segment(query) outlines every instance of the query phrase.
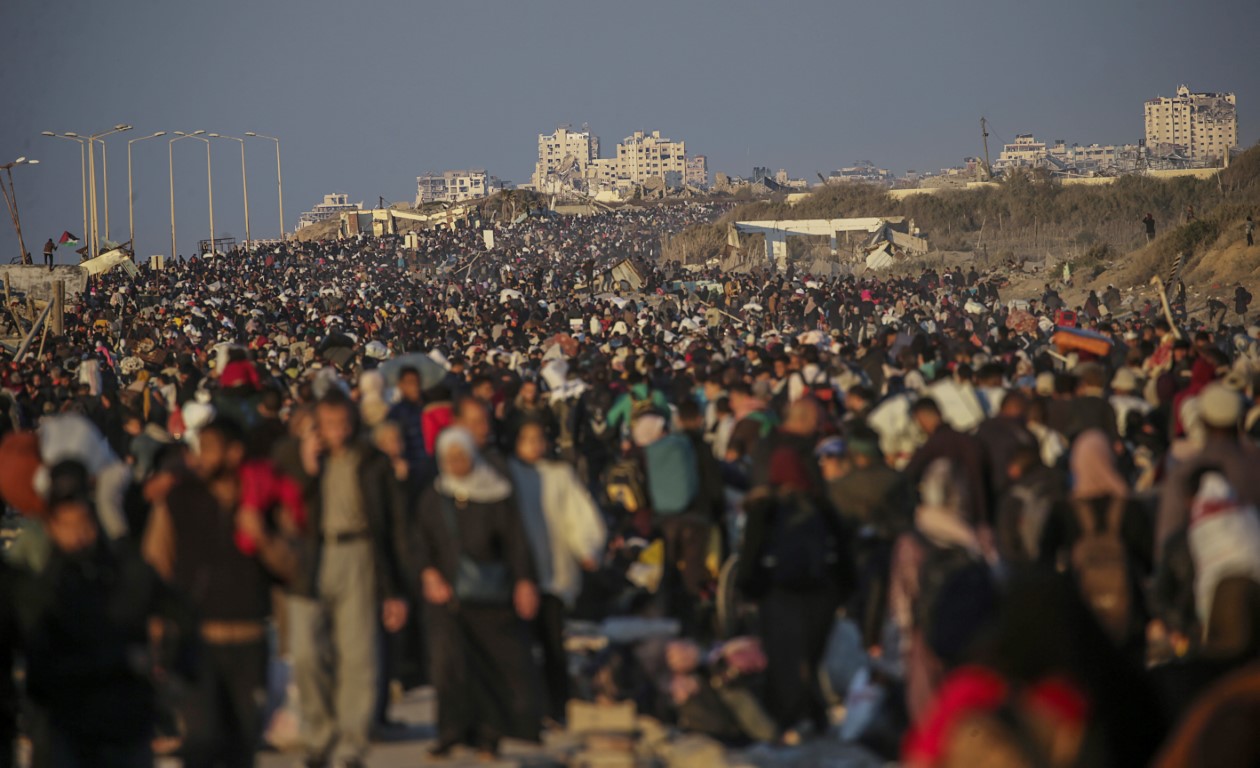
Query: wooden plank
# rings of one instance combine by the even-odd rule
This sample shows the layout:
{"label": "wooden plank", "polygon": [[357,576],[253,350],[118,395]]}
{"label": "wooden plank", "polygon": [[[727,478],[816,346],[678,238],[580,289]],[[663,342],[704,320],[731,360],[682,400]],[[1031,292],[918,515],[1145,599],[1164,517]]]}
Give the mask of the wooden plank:
{"label": "wooden plank", "polygon": [[59,336],[64,333],[65,297],[65,280],[59,280],[54,283],[53,302],[54,308],[52,322],[54,332]]}

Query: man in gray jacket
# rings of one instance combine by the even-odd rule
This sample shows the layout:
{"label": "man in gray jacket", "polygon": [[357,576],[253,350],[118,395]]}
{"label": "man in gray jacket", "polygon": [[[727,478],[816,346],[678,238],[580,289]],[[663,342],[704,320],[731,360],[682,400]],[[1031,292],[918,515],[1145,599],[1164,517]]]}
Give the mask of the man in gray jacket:
{"label": "man in gray jacket", "polygon": [[294,675],[299,694],[307,766],[325,766],[333,758],[346,767],[363,765],[377,694],[379,667],[377,609],[386,631],[397,631],[407,621],[404,585],[405,500],[384,454],[356,439],[357,413],[353,403],[341,395],[326,397],[316,407],[316,430],[302,447],[307,519],[300,551],[300,563],[289,601],[290,637]]}

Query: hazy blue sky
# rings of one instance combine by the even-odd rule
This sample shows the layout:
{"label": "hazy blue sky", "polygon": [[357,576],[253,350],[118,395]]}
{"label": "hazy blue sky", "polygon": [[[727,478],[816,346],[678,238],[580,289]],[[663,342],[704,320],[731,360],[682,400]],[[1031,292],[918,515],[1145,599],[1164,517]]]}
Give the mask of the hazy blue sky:
{"label": "hazy blue sky", "polygon": [[[750,2],[741,0],[612,2],[363,0],[359,2],[252,0],[2,0],[0,26],[5,32],[0,71],[0,163],[27,154],[43,164],[14,173],[28,249],[36,253],[48,236],[81,229],[79,156],[73,143],[41,137],[42,130],[90,133],[127,121],[136,131],[109,139],[111,236],[126,240],[126,139],[162,130],[268,133],[282,138],[286,227],[327,192],[345,191],[353,201],[412,200],[418,173],[479,165],[508,180],[528,182],[538,135],[562,123],[588,123],[608,148],[635,129],[658,130],[710,158],[710,169],[746,175],[758,164],[808,177],[863,159],[896,170],[941,168],[980,152],[979,116],[990,118],[995,146],[1023,131],[1071,142],[1133,142],[1142,136],[1142,101],[1187,83],[1195,89],[1237,92],[1243,145],[1260,138],[1260,1],[1074,0],[1036,4],[1003,0],[929,0]],[[161,139],[134,145],[137,251],[142,256],[169,250],[167,147]],[[174,145],[179,249],[187,254],[208,233],[204,145],[188,140]],[[216,230],[244,237],[238,145],[221,141],[213,146]],[[248,150],[253,235],[275,236],[278,226],[273,145],[251,141]],[[17,255],[16,236],[4,225],[0,261]]]}

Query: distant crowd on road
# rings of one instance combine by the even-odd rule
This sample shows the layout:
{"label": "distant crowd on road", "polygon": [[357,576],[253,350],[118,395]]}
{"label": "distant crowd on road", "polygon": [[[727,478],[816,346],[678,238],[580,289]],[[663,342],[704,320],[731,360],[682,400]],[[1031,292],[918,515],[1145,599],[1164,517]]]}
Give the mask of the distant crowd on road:
{"label": "distant crowd on road", "polygon": [[[1009,298],[1003,274],[945,266],[913,275],[810,275],[793,268],[735,274],[659,261],[661,237],[720,215],[711,204],[681,204],[573,218],[545,215],[423,232],[415,249],[398,236],[363,236],[180,259],[162,269],[100,276],[69,306],[64,330],[22,361],[0,354],[0,491],[16,534],[0,572],[0,651],[24,676],[0,675],[1,738],[29,738],[37,766],[139,766],[174,748],[188,766],[251,765],[282,711],[299,722],[301,758],[309,765],[362,765],[373,739],[390,734],[389,705],[397,690],[433,685],[439,702],[435,760],[467,748],[490,757],[508,740],[534,741],[565,722],[570,700],[633,700],[641,712],[732,745],[844,739],[905,765],[1201,765],[1249,764],[1260,753],[1252,724],[1260,656],[1260,326],[1248,325],[1250,295],[1236,294],[1234,310],[1192,319],[1181,301],[1110,288],[1071,306],[1051,284],[1033,301]],[[267,703],[268,680],[287,668],[297,696]]]}

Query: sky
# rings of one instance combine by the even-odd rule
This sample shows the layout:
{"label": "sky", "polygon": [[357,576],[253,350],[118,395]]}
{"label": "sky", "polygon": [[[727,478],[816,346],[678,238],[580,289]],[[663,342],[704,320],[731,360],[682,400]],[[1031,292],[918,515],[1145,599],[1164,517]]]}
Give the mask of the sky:
{"label": "sky", "polygon": [[[988,117],[992,155],[1019,132],[1080,143],[1126,143],[1143,137],[1142,102],[1188,83],[1193,89],[1237,93],[1242,146],[1260,140],[1260,4],[1253,0],[1069,0],[1037,4],[999,0],[639,0],[635,2],[535,0],[223,0],[195,3],[184,0],[5,0],[0,3],[0,28],[7,31],[0,69],[0,164],[24,155],[42,161],[12,172],[28,251],[66,230],[83,237],[79,150],[69,141],[42,137],[41,131],[95,133],[126,122],[135,130],[107,138],[111,239],[128,239],[127,140],[161,131],[256,132],[281,138],[285,227],[291,231],[299,215],[334,190],[366,203],[414,200],[417,174],[475,166],[517,183],[529,182],[540,132],[588,123],[607,152],[634,130],[657,130],[709,159],[709,170],[748,176],[757,165],[809,178],[865,159],[896,172],[941,169],[981,153],[979,118]],[[177,250],[188,255],[209,232],[205,145],[188,139],[167,147],[169,136],[133,144],[135,247],[140,258],[170,251],[168,151],[173,151]],[[280,226],[274,143],[251,139],[245,144],[253,237],[275,237]],[[216,139],[211,148],[216,234],[244,238],[240,144]],[[17,237],[7,225],[0,234],[0,263],[18,255]],[[104,184],[98,167],[98,211],[104,232]]]}

